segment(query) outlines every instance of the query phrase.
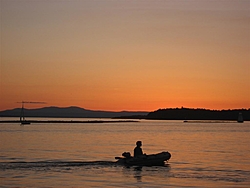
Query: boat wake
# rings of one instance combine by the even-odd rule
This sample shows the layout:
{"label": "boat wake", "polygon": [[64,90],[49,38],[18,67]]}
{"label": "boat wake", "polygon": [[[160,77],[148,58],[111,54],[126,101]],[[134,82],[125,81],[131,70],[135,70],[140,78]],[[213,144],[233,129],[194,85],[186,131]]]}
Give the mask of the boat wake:
{"label": "boat wake", "polygon": [[36,169],[47,169],[58,168],[58,167],[62,168],[67,167],[65,168],[76,167],[85,167],[90,166],[88,167],[103,166],[113,166],[117,165],[117,163],[112,161],[38,161],[36,162],[0,162],[0,170],[9,170],[14,169],[12,170],[23,169],[31,169],[29,170]]}

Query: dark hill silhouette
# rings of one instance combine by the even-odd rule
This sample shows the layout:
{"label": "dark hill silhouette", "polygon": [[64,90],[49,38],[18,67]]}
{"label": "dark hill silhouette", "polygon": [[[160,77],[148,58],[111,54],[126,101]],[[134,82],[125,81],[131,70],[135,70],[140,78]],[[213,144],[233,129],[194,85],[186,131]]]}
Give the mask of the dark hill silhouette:
{"label": "dark hill silhouette", "polygon": [[170,120],[237,120],[239,113],[242,113],[244,121],[250,121],[250,109],[243,109],[223,110],[216,110],[200,109],[180,108],[169,108],[167,109],[160,109],[153,112],[150,112],[146,117],[146,119]]}
{"label": "dark hill silhouette", "polygon": [[[108,111],[100,111],[88,110],[83,108],[77,107],[71,106],[73,107],[58,108],[60,107],[47,107],[35,109],[24,109],[25,117],[48,117],[69,118],[111,118],[119,116],[139,116],[143,115],[143,116],[148,114],[148,112],[143,111],[139,112],[123,111],[118,112]],[[1,111],[0,113],[0,117],[19,117],[21,113],[21,108],[16,108],[16,109]]]}
{"label": "dark hill silhouette", "polygon": [[[159,109],[155,111],[151,112],[141,111],[137,112],[125,111],[116,112],[112,111],[99,111],[89,110],[82,108],[72,106],[74,107],[67,107],[63,108],[55,107],[47,107],[35,109],[25,109],[25,117],[47,117],[70,118],[111,118],[134,119],[141,119],[164,120],[231,120],[236,121],[240,112],[243,116],[244,121],[250,121],[250,109],[244,109],[222,110],[195,109],[187,108],[175,108]],[[0,111],[0,117],[19,117],[21,113],[21,108],[18,108],[10,110]]]}

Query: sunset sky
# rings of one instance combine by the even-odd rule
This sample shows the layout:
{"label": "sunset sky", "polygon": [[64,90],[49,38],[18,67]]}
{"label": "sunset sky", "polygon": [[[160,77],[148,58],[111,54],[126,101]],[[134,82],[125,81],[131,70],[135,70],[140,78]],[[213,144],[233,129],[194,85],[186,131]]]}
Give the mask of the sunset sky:
{"label": "sunset sky", "polygon": [[182,107],[216,109],[250,108],[250,0],[244,0],[82,0],[1,0],[0,8],[1,20],[1,31],[0,96],[0,110],[10,109],[20,107],[19,101],[33,101],[46,102],[46,104],[26,104],[25,108],[34,108],[48,106],[57,106],[61,107],[76,106],[96,110],[111,110],[115,111],[128,110],[134,111],[141,110],[153,111],[162,108]]}

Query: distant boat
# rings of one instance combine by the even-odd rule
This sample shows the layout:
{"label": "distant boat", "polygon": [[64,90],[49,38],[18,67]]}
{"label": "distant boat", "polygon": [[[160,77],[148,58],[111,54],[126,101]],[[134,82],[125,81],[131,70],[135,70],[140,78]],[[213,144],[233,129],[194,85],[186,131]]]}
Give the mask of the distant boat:
{"label": "distant boat", "polygon": [[244,122],[242,113],[239,113],[237,122],[239,123],[243,123]]}
{"label": "distant boat", "polygon": [[22,102],[22,107],[21,111],[20,120],[21,125],[25,125],[32,124],[30,122],[25,119],[24,112],[24,104],[23,103],[25,102]]}
{"label": "distant boat", "polygon": [[21,121],[21,125],[25,125],[32,124],[28,121],[24,120],[25,121]]}

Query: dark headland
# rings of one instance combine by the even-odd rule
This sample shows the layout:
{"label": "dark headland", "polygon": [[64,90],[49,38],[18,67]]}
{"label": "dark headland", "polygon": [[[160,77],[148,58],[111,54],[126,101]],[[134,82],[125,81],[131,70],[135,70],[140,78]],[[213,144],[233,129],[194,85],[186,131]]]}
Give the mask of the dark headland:
{"label": "dark headland", "polygon": [[245,121],[249,121],[250,119],[250,108],[248,109],[243,109],[223,110],[214,110],[202,109],[182,108],[169,108],[167,109],[160,109],[153,112],[148,113],[148,114],[145,119],[160,120],[210,120],[214,120],[233,121],[237,121],[240,113]]}
{"label": "dark headland", "polygon": [[190,121],[194,120],[201,121],[205,120],[214,121],[237,121],[240,113],[245,121],[250,121],[250,109],[246,109],[220,110],[199,109],[187,108],[167,108],[165,109],[159,109],[155,111],[151,112],[144,116],[139,116],[141,115],[135,116],[119,117],[117,118],[138,119],[159,120],[177,120]]}

